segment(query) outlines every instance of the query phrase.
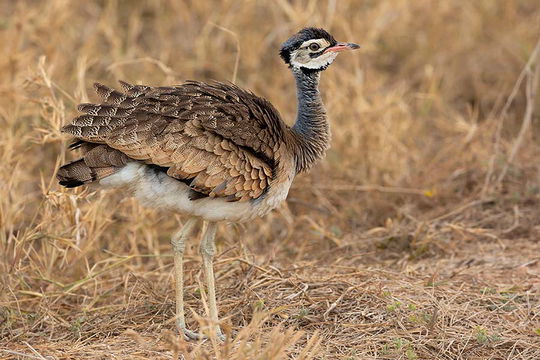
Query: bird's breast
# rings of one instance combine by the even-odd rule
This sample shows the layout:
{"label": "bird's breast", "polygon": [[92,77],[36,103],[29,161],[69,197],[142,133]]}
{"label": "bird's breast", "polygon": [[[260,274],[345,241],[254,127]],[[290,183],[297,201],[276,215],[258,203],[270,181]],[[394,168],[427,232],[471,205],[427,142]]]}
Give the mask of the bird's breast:
{"label": "bird's breast", "polygon": [[281,179],[277,179],[270,186],[267,192],[261,197],[248,201],[229,202],[222,198],[214,198],[208,197],[195,200],[190,199],[191,190],[188,185],[169,176],[163,172],[158,172],[143,163],[133,161],[129,163],[118,172],[101,180],[100,184],[106,187],[125,188],[146,207],[161,208],[203,218],[208,221],[221,221],[242,222],[263,216],[278,206],[281,202],[285,200],[292,182],[293,174],[285,174]]}

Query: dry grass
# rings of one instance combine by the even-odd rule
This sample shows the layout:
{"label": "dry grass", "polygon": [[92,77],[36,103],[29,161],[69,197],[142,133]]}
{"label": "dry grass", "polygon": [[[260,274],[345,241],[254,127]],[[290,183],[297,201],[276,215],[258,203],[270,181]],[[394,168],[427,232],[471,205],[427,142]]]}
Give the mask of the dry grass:
{"label": "dry grass", "polygon": [[[537,0],[221,1],[3,1],[0,6],[0,214],[0,359],[285,359],[540,359],[540,164],[538,96],[540,11]],[[327,27],[340,39],[362,43],[362,51],[340,57],[323,76],[322,87],[333,129],[332,149],[321,165],[296,180],[286,204],[265,218],[242,226],[222,225],[218,241],[220,252],[216,265],[220,311],[232,340],[226,343],[185,343],[174,330],[172,264],[169,237],[182,218],[140,207],[135,201],[113,192],[60,189],[53,180],[56,168],[66,157],[66,139],[58,129],[76,114],[75,105],[95,96],[87,94],[95,80],[111,85],[120,78],[134,83],[173,84],[186,79],[232,80],[270,99],[289,122],[294,118],[294,81],[276,54],[280,42],[305,24]],[[205,326],[199,257],[194,239],[188,252],[186,280],[191,327]]]}

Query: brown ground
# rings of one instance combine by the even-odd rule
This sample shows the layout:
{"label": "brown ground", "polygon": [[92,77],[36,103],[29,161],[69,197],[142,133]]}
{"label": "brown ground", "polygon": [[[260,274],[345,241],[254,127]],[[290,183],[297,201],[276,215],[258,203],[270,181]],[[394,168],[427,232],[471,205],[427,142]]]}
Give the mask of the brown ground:
{"label": "brown ground", "polygon": [[[454,359],[540,359],[540,153],[539,138],[540,8],[537,0],[221,1],[4,1],[0,3],[0,243],[0,359]],[[306,24],[326,27],[339,39],[362,43],[362,51],[341,56],[323,76],[322,89],[333,128],[332,151],[310,174],[297,178],[286,204],[265,218],[241,226],[221,225],[216,267],[220,312],[231,340],[226,343],[186,343],[177,335],[173,322],[174,296],[169,236],[185,219],[145,208],[120,194],[92,189],[64,190],[55,183],[54,174],[60,162],[75,155],[65,153],[68,140],[58,129],[76,114],[75,104],[97,98],[88,93],[94,80],[113,85],[118,78],[135,83],[174,84],[186,79],[231,80],[271,100],[289,123],[294,117],[294,81],[277,55],[279,43]],[[188,251],[186,296],[191,327],[206,326],[199,259],[194,238]]]}

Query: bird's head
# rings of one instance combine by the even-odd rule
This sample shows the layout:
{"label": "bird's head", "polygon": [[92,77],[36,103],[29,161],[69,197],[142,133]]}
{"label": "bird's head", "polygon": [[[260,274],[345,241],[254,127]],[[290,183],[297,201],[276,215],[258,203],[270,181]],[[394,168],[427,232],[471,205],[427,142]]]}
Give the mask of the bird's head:
{"label": "bird's head", "polygon": [[321,71],[326,69],[333,61],[341,51],[348,50],[359,49],[359,45],[352,43],[337,42],[332,35],[323,29],[310,27],[301,30],[283,43],[280,50],[280,54],[286,64],[293,68],[298,68],[307,71]]}

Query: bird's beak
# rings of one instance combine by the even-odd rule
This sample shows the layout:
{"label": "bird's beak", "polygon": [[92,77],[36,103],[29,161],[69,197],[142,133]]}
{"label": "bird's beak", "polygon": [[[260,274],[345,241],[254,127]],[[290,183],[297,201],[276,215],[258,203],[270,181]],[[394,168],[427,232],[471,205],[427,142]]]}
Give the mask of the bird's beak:
{"label": "bird's beak", "polygon": [[358,49],[361,47],[358,45],[353,43],[349,43],[339,42],[337,44],[331,47],[327,48],[324,52],[324,53],[333,52],[341,52],[341,51]]}

